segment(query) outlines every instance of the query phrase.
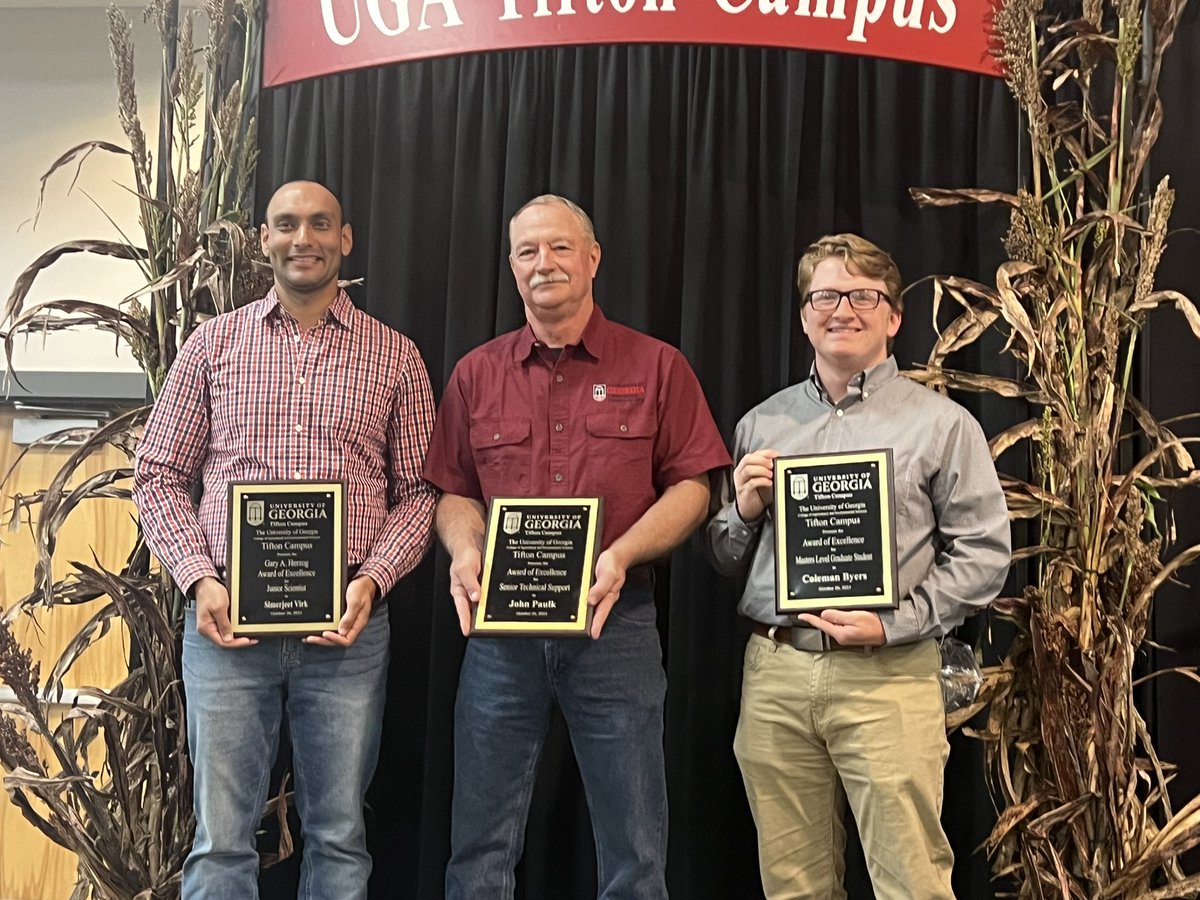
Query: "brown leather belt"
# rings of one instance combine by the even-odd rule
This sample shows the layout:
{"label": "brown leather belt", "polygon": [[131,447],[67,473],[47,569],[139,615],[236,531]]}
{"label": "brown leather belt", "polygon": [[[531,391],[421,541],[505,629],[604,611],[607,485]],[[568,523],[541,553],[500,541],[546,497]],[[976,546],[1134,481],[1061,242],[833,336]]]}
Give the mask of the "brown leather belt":
{"label": "brown leather belt", "polygon": [[776,643],[811,652],[842,651],[855,651],[868,656],[874,648],[867,646],[841,644],[819,629],[788,626],[771,626],[758,622],[753,622],[754,633]]}

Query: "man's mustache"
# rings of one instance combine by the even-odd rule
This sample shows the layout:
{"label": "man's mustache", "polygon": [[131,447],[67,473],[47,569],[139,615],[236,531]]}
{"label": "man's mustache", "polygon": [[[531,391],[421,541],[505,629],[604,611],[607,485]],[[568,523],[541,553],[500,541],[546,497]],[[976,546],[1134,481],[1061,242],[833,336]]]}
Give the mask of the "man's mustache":
{"label": "man's mustache", "polygon": [[530,286],[532,289],[545,284],[556,283],[566,283],[570,281],[569,275],[561,272],[560,273],[542,274],[536,274],[531,277],[530,282]]}

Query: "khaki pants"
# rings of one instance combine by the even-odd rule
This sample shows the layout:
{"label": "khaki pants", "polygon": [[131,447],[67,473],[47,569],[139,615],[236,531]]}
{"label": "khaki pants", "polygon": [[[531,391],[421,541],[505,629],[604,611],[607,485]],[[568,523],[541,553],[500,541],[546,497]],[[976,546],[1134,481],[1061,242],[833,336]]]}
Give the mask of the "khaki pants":
{"label": "khaki pants", "polygon": [[876,649],[869,654],[846,650],[806,652],[752,634],[746,647],[741,710],[734,746],[758,832],[760,868],[768,900],[844,900],[845,838],[843,819],[847,799],[857,822],[874,891],[878,900],[935,900],[953,897],[950,879],[954,856],[940,824],[944,769],[948,751],[939,676],[939,652],[934,640]]}

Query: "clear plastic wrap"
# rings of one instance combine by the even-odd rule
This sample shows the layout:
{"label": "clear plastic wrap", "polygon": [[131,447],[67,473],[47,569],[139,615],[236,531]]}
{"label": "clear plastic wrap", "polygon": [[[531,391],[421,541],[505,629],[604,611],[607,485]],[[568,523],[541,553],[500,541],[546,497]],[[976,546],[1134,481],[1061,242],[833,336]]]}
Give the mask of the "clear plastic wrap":
{"label": "clear plastic wrap", "polygon": [[960,640],[951,637],[947,637],[942,640],[940,649],[941,657],[940,673],[944,705],[947,714],[966,708],[974,702],[982,682],[982,674],[972,647]]}

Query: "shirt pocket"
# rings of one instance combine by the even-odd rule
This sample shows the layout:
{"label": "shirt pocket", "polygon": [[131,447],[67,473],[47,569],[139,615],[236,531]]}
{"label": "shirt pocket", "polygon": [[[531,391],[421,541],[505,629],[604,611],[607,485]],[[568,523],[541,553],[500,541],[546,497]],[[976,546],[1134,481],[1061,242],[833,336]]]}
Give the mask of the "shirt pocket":
{"label": "shirt pocket", "polygon": [[530,489],[532,460],[531,445],[531,426],[529,418],[497,418],[477,420],[472,423],[470,433],[472,453],[480,486],[485,497],[528,494]]}
{"label": "shirt pocket", "polygon": [[585,417],[588,436],[586,476],[584,480],[589,493],[599,496],[627,493],[653,493],[653,453],[656,423],[652,417],[638,409],[627,412],[593,414]]}

